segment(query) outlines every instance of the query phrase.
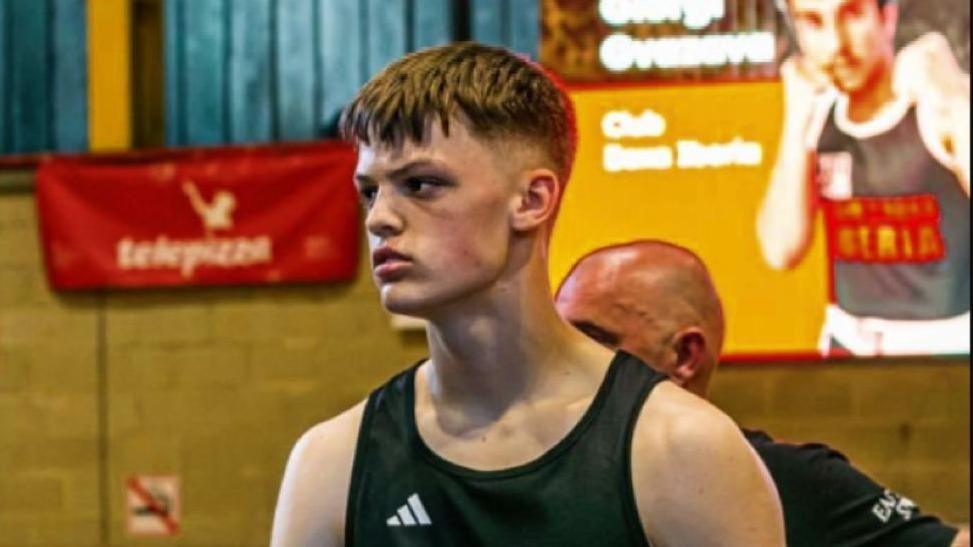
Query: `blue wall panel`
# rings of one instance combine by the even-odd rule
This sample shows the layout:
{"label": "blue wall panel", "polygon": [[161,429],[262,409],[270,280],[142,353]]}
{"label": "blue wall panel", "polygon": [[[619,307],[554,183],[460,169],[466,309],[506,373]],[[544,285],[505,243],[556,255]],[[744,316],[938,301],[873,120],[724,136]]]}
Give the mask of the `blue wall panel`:
{"label": "blue wall panel", "polygon": [[228,134],[226,130],[227,110],[225,89],[226,53],[227,0],[190,0],[183,2],[183,26],[185,33],[182,52],[185,69],[182,84],[186,125],[185,130],[188,141],[195,144],[216,144],[226,142]]}
{"label": "blue wall panel", "polygon": [[52,151],[78,152],[87,149],[87,73],[86,2],[79,0],[0,0],[0,154],[19,154]]}
{"label": "blue wall panel", "polygon": [[452,37],[453,12],[451,0],[413,0],[411,28],[412,37],[411,41],[412,49],[418,49],[450,42]]}
{"label": "blue wall panel", "polygon": [[508,35],[504,43],[507,47],[519,52],[529,54],[532,59],[537,60],[539,52],[540,32],[540,0],[518,0],[508,3],[507,22]]}
{"label": "blue wall panel", "polygon": [[8,72],[9,58],[7,46],[8,26],[9,17],[8,16],[9,6],[8,2],[0,1],[0,154],[6,152],[9,146],[10,122],[9,118],[8,85],[8,80],[7,76]]}
{"label": "blue wall panel", "polygon": [[10,72],[9,89],[11,137],[9,151],[20,153],[47,149],[51,142],[51,131],[49,87],[52,79],[47,61],[49,53],[49,7],[47,2],[35,0],[5,0],[10,6],[9,44],[13,46],[9,52]]}
{"label": "blue wall panel", "polygon": [[[457,36],[455,13],[459,0],[165,0],[167,143],[186,145],[313,139],[334,124],[336,116],[362,83],[387,64],[411,50],[449,42]],[[469,31],[474,39],[515,49],[537,58],[539,31],[539,0],[469,0]]]}
{"label": "blue wall panel", "polygon": [[183,43],[185,31],[182,24],[183,18],[183,0],[167,0],[163,3],[164,13],[163,17],[164,55],[166,140],[167,145],[188,144],[185,129],[185,118],[183,104],[183,91],[182,82],[185,75],[185,66],[183,62]]}
{"label": "blue wall panel", "polygon": [[[454,11],[461,0],[167,0],[163,3],[164,15],[167,142],[172,145],[193,145],[311,138],[336,117],[339,110],[369,76],[409,50],[448,42],[456,36]],[[87,71],[85,2],[81,0],[0,0],[0,153],[53,150],[78,151],[87,149]],[[539,0],[469,0],[469,31],[474,39],[507,46],[537,57],[539,35]]]}
{"label": "blue wall panel", "polygon": [[60,151],[78,152],[88,148],[87,129],[87,95],[85,91],[88,86],[87,74],[86,47],[86,3],[78,0],[53,0],[53,90],[53,147]]}
{"label": "blue wall panel", "polygon": [[278,138],[285,140],[305,140],[315,137],[318,120],[316,113],[315,74],[317,67],[314,56],[317,45],[313,0],[278,0],[276,33],[277,93]]}
{"label": "blue wall panel", "polygon": [[376,73],[389,63],[406,53],[408,44],[407,19],[407,4],[405,0],[365,0],[367,5],[366,70],[370,76]]}
{"label": "blue wall panel", "polygon": [[496,45],[504,44],[505,34],[504,29],[505,15],[509,10],[509,0],[470,0],[470,33],[473,40]]}
{"label": "blue wall panel", "polygon": [[234,0],[232,9],[229,14],[230,20],[229,81],[229,141],[237,143],[269,141],[273,139],[273,103],[272,51],[271,0]]}
{"label": "blue wall panel", "polygon": [[340,111],[353,96],[357,89],[367,78],[364,62],[364,30],[365,25],[363,4],[358,0],[326,0],[318,11],[321,45],[319,57],[321,82],[319,87],[320,113],[320,123],[322,127],[333,126]]}
{"label": "blue wall panel", "polygon": [[538,58],[540,34],[540,0],[470,0],[470,25],[471,37],[475,40],[491,44],[504,46],[520,53],[527,53],[533,60]]}

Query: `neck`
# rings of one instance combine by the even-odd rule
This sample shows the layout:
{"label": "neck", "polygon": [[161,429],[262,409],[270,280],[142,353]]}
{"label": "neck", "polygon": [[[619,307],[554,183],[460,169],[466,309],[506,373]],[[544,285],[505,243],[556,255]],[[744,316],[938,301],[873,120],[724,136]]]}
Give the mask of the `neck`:
{"label": "neck", "polygon": [[885,107],[896,99],[893,84],[892,71],[888,66],[877,71],[872,81],[852,92],[848,93],[848,118],[852,121],[858,123],[866,122],[872,119]]}
{"label": "neck", "polygon": [[546,264],[540,253],[531,252],[528,258],[484,292],[431,316],[427,332],[431,361],[425,372],[429,393],[436,404],[469,409],[483,415],[496,417],[517,402],[544,395],[554,382],[565,377],[573,367],[596,354],[607,365],[606,352],[569,326],[559,317],[551,299]]}
{"label": "neck", "polygon": [[696,374],[688,381],[684,387],[687,390],[703,399],[709,400],[710,386],[716,366],[718,365],[718,353],[714,356],[708,355]]}
{"label": "neck", "polygon": [[688,382],[682,387],[700,398],[708,400],[709,398],[709,379],[699,379],[697,380]]}

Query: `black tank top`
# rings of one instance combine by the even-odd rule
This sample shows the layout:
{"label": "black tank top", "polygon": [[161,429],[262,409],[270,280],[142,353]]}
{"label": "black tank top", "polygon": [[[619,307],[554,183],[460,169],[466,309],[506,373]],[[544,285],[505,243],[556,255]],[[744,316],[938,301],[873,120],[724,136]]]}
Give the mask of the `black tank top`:
{"label": "black tank top", "polygon": [[632,433],[641,407],[652,389],[664,378],[633,356],[619,352],[611,362],[605,377],[588,410],[568,435],[540,458],[517,467],[494,471],[478,471],[455,465],[435,455],[418,436],[414,411],[414,379],[417,366],[405,371],[371,394],[363,415],[352,472],[345,533],[347,547],[599,547],[648,546],[635,505],[630,469]]}
{"label": "black tank top", "polygon": [[832,188],[823,203],[828,237],[828,250],[832,265],[831,298],[844,309],[859,316],[874,316],[891,319],[929,319],[953,316],[970,310],[970,202],[953,172],[943,166],[928,150],[920,134],[916,108],[910,106],[898,123],[885,132],[861,139],[846,134],[836,124],[834,107],[829,114],[818,144],[818,173],[820,186]]}

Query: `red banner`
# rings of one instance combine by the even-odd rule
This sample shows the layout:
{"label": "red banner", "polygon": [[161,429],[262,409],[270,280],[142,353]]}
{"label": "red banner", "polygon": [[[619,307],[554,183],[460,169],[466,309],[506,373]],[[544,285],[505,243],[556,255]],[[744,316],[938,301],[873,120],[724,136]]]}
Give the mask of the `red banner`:
{"label": "red banner", "polygon": [[340,142],[266,147],[183,150],[123,155],[52,158],[38,168],[36,194],[42,240],[50,285],[56,289],[277,283],[350,280],[356,273],[360,238],[357,198],[352,182],[356,154]]}
{"label": "red banner", "polygon": [[868,263],[925,263],[942,261],[946,255],[945,242],[940,228],[941,216],[939,203],[934,195],[849,198],[845,200],[825,200],[824,205],[828,235],[829,253],[833,260]]}

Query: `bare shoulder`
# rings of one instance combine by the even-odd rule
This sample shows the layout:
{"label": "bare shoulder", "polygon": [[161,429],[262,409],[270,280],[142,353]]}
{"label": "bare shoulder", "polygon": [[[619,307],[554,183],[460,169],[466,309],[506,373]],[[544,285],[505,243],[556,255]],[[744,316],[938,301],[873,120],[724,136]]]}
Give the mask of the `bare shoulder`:
{"label": "bare shoulder", "polygon": [[[655,388],[642,409],[635,428],[632,449],[632,478],[638,512],[647,535],[654,545],[666,545],[778,547],[784,544],[783,520],[776,491],[766,470],[733,421],[721,411],[704,400],[670,383],[663,383]],[[741,505],[748,507],[747,518],[740,518],[739,512],[727,510]]]}
{"label": "bare shoulder", "polygon": [[648,465],[647,471],[654,473],[668,472],[667,466],[685,462],[685,458],[705,458],[707,453],[723,449],[733,450],[737,445],[745,442],[738,427],[727,415],[703,399],[666,381],[655,388],[643,407],[637,422],[633,443],[633,463],[641,462]]}
{"label": "bare shoulder", "polygon": [[301,547],[305,546],[336,547],[343,545],[345,512],[358,434],[365,407],[364,401],[345,412],[308,430],[296,443],[289,457],[281,487],[275,512],[271,546],[276,547]]}

